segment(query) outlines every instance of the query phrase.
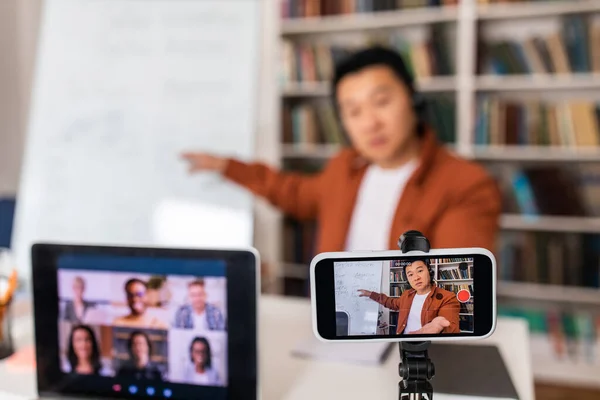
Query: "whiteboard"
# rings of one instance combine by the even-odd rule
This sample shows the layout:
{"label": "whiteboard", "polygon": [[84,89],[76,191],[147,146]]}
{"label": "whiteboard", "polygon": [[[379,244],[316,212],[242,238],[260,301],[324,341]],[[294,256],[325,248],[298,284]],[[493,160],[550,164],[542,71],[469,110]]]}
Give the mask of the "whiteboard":
{"label": "whiteboard", "polygon": [[180,154],[185,151],[205,151],[247,159],[253,156],[260,46],[260,0],[46,0],[43,13],[27,139],[16,213],[12,247],[21,273],[29,277],[29,255],[31,243],[38,241],[132,245],[158,245],[192,247],[244,247],[252,244],[252,197],[247,191],[213,174],[189,175]]}
{"label": "whiteboard", "polygon": [[379,304],[367,297],[359,297],[358,289],[363,289],[371,291],[380,292],[383,267],[383,261],[361,261],[357,262],[334,262],[335,300],[336,311],[343,311],[347,313],[349,317],[349,335],[361,335],[376,334],[378,320]]}

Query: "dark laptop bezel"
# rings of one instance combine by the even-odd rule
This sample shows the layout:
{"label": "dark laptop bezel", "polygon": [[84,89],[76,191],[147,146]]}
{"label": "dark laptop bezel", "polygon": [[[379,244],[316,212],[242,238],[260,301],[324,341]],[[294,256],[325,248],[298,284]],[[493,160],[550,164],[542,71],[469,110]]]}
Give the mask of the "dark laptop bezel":
{"label": "dark laptop bezel", "polygon": [[[258,398],[258,376],[257,337],[258,295],[260,294],[259,257],[255,249],[190,249],[155,247],[142,247],[48,243],[37,243],[32,246],[32,278],[35,334],[37,389],[41,397],[75,397],[84,399],[111,398],[133,398],[126,390],[120,393],[88,393],[81,385],[85,385],[84,379],[76,383],[60,370],[60,362],[58,356],[58,323],[59,309],[57,275],[58,268],[56,260],[62,255],[96,255],[182,258],[187,259],[218,260],[226,262],[228,333],[228,368],[227,399],[245,398],[250,400]],[[208,398],[223,388],[199,387],[199,397]],[[115,379],[106,377],[96,377],[93,379]],[[153,398],[137,395],[135,398]],[[75,384],[79,390],[74,390]],[[173,400],[179,400],[174,395]]]}

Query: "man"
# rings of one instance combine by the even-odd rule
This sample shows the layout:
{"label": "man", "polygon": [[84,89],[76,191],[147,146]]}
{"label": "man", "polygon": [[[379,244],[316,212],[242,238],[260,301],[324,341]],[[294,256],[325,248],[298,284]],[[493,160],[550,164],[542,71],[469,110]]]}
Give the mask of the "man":
{"label": "man", "polygon": [[360,297],[368,297],[390,310],[399,311],[396,334],[427,334],[450,333],[459,333],[459,319],[460,305],[454,293],[435,286],[430,269],[425,260],[417,260],[405,266],[404,270],[411,289],[407,290],[398,298],[391,298],[383,294],[362,289],[358,291]]}
{"label": "man", "polygon": [[318,225],[316,252],[397,249],[397,240],[403,232],[413,229],[425,233],[433,248],[482,247],[492,250],[496,239],[501,208],[501,198],[497,185],[482,167],[453,155],[440,144],[420,113],[420,102],[413,86],[413,82],[401,57],[391,50],[375,47],[358,52],[337,66],[333,83],[333,98],[344,129],[352,146],[341,151],[331,159],[321,173],[310,176],[281,172],[260,163],[247,163],[234,159],[203,153],[184,153],[191,172],[216,171],[269,201],[287,214],[299,220],[317,219]]}
{"label": "man", "polygon": [[147,286],[145,282],[136,278],[132,278],[126,282],[124,287],[128,306],[130,310],[130,314],[115,319],[113,325],[118,326],[122,326],[144,328],[165,329],[168,327],[167,324],[155,317],[151,316],[147,313]]}
{"label": "man", "polygon": [[205,283],[201,278],[188,283],[188,296],[190,303],[182,306],[177,312],[175,318],[174,327],[184,329],[207,330],[225,330],[225,323],[224,318],[220,310],[215,306],[206,302],[206,296]]}

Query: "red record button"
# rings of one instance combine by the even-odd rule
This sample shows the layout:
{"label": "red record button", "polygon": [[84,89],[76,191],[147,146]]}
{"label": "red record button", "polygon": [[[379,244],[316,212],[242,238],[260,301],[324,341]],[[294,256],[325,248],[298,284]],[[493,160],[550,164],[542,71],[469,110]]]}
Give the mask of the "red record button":
{"label": "red record button", "polygon": [[461,290],[457,293],[457,298],[459,301],[464,303],[470,300],[471,296],[469,291],[465,289]]}

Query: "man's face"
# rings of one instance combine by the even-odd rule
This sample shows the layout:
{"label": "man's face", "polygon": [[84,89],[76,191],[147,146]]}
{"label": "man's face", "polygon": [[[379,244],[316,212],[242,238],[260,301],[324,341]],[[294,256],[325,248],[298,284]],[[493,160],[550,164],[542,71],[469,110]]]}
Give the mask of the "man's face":
{"label": "man's face", "polygon": [[200,310],[204,309],[206,301],[206,293],[204,287],[200,285],[191,285],[188,290],[189,294],[190,303],[194,309]]}
{"label": "man's face", "polygon": [[351,140],[352,144],[364,157],[377,164],[384,166],[389,163],[393,163],[395,159],[415,136],[416,118],[408,89],[388,66],[372,66],[355,73],[345,76],[339,83],[337,89],[337,99],[340,109],[342,123]]}
{"label": "man's face", "polygon": [[423,261],[416,261],[406,267],[405,270],[408,282],[412,288],[416,290],[420,290],[426,288],[430,281],[430,277],[428,269],[426,265]]}
{"label": "man's face", "polygon": [[146,302],[146,287],[142,284],[138,282],[133,282],[135,283],[129,285],[127,289],[127,299],[128,305],[133,315],[140,315],[144,313],[147,307]]}

